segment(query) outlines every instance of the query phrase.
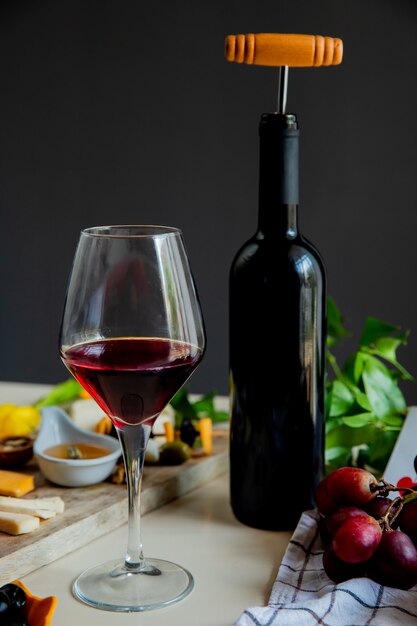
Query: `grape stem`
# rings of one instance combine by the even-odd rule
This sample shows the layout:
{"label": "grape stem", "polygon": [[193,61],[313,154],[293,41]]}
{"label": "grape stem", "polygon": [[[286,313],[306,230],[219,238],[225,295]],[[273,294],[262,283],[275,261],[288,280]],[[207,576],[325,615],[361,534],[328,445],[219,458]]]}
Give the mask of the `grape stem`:
{"label": "grape stem", "polygon": [[405,505],[412,501],[417,499],[417,491],[411,490],[410,490],[411,492],[402,497],[403,501],[404,506]]}
{"label": "grape stem", "polygon": [[399,487],[388,482],[381,478],[377,487],[373,490],[378,491],[378,495],[387,496],[391,490],[392,491],[409,492],[409,495],[416,494],[410,500],[417,498],[417,491],[411,488],[407,487]]}
{"label": "grape stem", "polygon": [[[398,515],[403,507],[403,496],[399,496],[393,500],[388,507],[384,515],[381,517],[380,522],[383,531],[392,531],[392,525]],[[394,508],[398,508],[391,517],[391,513]]]}
{"label": "grape stem", "polygon": [[[387,509],[385,513],[380,519],[380,524],[384,531],[388,531],[392,530],[392,525],[403,508],[406,505],[414,500],[417,500],[417,491],[411,488],[405,487],[399,487],[391,484],[382,479],[381,480],[382,485],[379,488],[378,494],[385,496],[392,491],[408,492],[404,496],[400,495],[393,500]],[[396,509],[392,516],[390,515],[395,507]]]}

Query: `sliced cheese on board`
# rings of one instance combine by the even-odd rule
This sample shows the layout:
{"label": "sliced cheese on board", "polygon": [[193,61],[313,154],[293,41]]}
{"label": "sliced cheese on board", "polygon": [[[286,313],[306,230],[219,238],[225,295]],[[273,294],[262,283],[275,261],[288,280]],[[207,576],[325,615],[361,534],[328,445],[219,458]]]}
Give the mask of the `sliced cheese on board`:
{"label": "sliced cheese on board", "polygon": [[18,535],[31,532],[39,528],[40,524],[39,518],[31,515],[16,513],[12,513],[0,511],[0,531],[13,535]]}
{"label": "sliced cheese on board", "polygon": [[2,508],[5,505],[14,505],[19,508],[19,512],[33,508],[61,513],[64,511],[64,501],[60,496],[31,498],[17,498],[0,496],[0,510],[6,510]]}
{"label": "sliced cheese on board", "polygon": [[49,519],[56,516],[56,512],[54,511],[32,507],[28,507],[22,508],[13,504],[0,504],[0,514],[3,512],[17,513],[21,513],[31,515],[38,517],[42,519]]}
{"label": "sliced cheese on board", "polygon": [[27,499],[21,498],[0,496],[0,511],[5,511],[19,513],[25,513],[37,516],[43,519],[48,519],[55,516],[55,515],[64,511],[64,503],[61,497]]}
{"label": "sliced cheese on board", "polygon": [[0,470],[0,495],[19,497],[35,489],[34,476],[6,470]]}

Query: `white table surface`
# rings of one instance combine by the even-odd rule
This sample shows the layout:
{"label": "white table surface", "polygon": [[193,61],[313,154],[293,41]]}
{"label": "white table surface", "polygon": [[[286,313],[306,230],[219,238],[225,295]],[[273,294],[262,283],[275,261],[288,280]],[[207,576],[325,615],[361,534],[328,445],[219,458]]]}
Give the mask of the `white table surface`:
{"label": "white table surface", "polygon": [[[28,575],[21,579],[34,594],[40,596],[57,595],[58,604],[53,621],[53,626],[113,626],[136,624],[147,626],[231,626],[245,608],[266,603],[279,565],[291,533],[262,531],[246,527],[235,520],[229,505],[228,476],[224,475],[175,501],[143,517],[142,531],[145,555],[174,561],[186,567],[194,575],[195,587],[191,594],[181,602],[168,608],[140,613],[121,614],[93,609],[84,605],[71,595],[72,582],[81,571],[104,560],[123,557],[126,545],[126,525],[82,548]],[[49,390],[48,386],[17,383],[0,383],[0,403],[10,402],[20,404],[33,402]]]}

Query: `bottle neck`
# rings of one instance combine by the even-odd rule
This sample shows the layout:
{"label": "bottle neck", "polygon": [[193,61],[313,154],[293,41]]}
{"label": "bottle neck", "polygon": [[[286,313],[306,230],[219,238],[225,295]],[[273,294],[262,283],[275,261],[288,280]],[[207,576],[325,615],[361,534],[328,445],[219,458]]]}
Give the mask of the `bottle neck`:
{"label": "bottle neck", "polygon": [[299,131],[295,115],[271,113],[262,115],[259,126],[260,144],[259,213],[258,234],[265,237],[283,236],[292,240],[298,236],[298,147]]}

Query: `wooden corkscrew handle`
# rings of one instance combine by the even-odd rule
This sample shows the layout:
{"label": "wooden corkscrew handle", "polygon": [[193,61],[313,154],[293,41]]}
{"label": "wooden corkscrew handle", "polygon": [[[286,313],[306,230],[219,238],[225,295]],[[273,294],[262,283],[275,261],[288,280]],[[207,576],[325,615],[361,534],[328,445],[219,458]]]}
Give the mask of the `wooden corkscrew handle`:
{"label": "wooden corkscrew handle", "polygon": [[226,60],[233,62],[266,66],[315,67],[337,65],[341,63],[343,55],[343,43],[341,39],[317,35],[262,33],[250,34],[227,35],[225,45],[225,52]]}

